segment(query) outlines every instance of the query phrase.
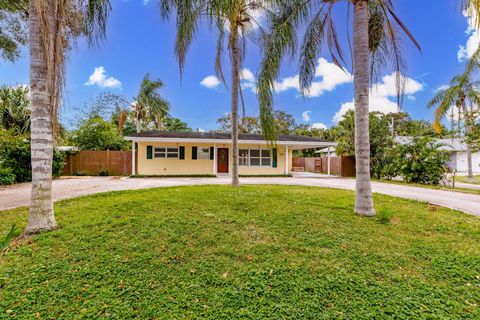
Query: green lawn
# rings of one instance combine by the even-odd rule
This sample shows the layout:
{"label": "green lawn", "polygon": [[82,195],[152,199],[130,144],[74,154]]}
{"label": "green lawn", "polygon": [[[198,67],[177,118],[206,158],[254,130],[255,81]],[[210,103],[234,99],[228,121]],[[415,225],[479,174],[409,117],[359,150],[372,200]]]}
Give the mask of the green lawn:
{"label": "green lawn", "polygon": [[458,176],[456,177],[456,181],[465,183],[476,184],[480,184],[480,175],[476,175],[475,177],[474,175],[472,179],[471,179],[466,176]]}
{"label": "green lawn", "polygon": [[[361,218],[352,213],[353,192],[341,190],[286,186],[246,186],[236,189],[225,186],[194,186],[118,192],[66,200],[55,204],[59,230],[37,236],[0,255],[0,319],[75,319],[79,318],[146,319],[398,319],[480,319],[480,219],[447,209],[432,207],[426,204],[384,196],[374,196],[381,215],[374,218]],[[13,223],[25,227],[27,209],[20,209],[0,212],[0,232],[5,232]]]}

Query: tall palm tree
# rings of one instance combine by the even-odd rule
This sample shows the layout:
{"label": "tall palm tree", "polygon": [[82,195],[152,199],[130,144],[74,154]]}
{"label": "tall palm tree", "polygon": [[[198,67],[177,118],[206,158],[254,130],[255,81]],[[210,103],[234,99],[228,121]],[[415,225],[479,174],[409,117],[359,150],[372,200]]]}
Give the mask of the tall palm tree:
{"label": "tall palm tree", "polygon": [[[260,8],[260,2],[248,0],[161,0],[162,15],[168,17],[173,8],[177,11],[177,33],[175,47],[175,53],[179,63],[180,74],[183,72],[186,54],[198,29],[201,18],[205,18],[206,22],[213,26],[218,33],[214,69],[217,76],[226,84],[222,68],[222,58],[224,50],[229,53],[231,74],[231,107],[232,167],[232,186],[239,186],[238,130],[239,118],[238,114],[241,73],[243,66],[247,38],[253,35],[254,26],[259,24],[252,13]],[[225,44],[226,33],[228,33],[228,40]]]}
{"label": "tall palm tree", "polygon": [[137,133],[142,130],[142,124],[143,120],[148,119],[155,123],[156,129],[161,130],[163,129],[163,122],[169,111],[169,104],[161,95],[159,91],[165,84],[160,80],[152,80],[147,72],[141,83],[139,93],[135,98],[134,96],[135,101],[130,105],[134,108],[136,128]]}
{"label": "tall palm tree", "polygon": [[19,133],[27,133],[30,129],[30,123],[29,92],[28,87],[22,86],[10,87],[4,86],[0,88],[0,127],[8,130],[11,129],[15,130]]}
{"label": "tall palm tree", "polygon": [[71,41],[80,36],[85,35],[91,45],[98,44],[100,40],[104,39],[108,14],[111,8],[108,0],[29,0],[29,35],[30,69],[31,117],[31,148],[32,186],[30,212],[25,233],[29,234],[55,229],[56,225],[52,199],[52,162],[54,142],[54,137],[57,121],[57,112],[60,101],[63,82],[66,53],[70,47]]}
{"label": "tall palm tree", "polygon": [[[430,108],[436,107],[435,113],[434,124],[433,124],[435,131],[440,132],[441,128],[440,121],[446,116],[447,116],[452,107],[457,107],[459,114],[459,120],[463,118],[466,126],[466,133],[468,134],[472,132],[472,121],[469,119],[473,111],[474,106],[480,106],[480,92],[478,88],[480,81],[473,81],[470,76],[471,69],[467,67],[466,72],[456,76],[451,80],[450,85],[447,89],[440,90],[431,101],[428,102],[427,107]],[[467,155],[468,177],[473,178],[472,160],[471,147],[470,143],[467,143]]]}
{"label": "tall palm tree", "polygon": [[[355,137],[356,177],[355,211],[360,215],[370,216],[374,214],[370,175],[370,148],[368,131],[369,95],[371,81],[378,79],[378,71],[390,62],[396,74],[397,99],[400,106],[405,83],[402,73],[406,67],[400,48],[400,31],[404,32],[420,50],[419,45],[395,13],[391,0],[348,0],[348,18],[353,5],[353,50],[351,54],[353,61],[355,116]],[[263,57],[258,79],[258,93],[260,105],[260,116],[264,133],[270,140],[274,140],[276,135],[273,117],[273,92],[283,56],[287,54],[294,56],[297,50],[297,41],[296,34],[302,32],[303,38],[300,50],[300,87],[303,94],[307,94],[315,73],[315,64],[323,46],[327,47],[333,62],[340,67],[345,64],[344,56],[338,38],[332,11],[338,1],[324,0],[292,0],[290,1],[277,1],[274,9],[269,12],[269,32],[263,42]]]}

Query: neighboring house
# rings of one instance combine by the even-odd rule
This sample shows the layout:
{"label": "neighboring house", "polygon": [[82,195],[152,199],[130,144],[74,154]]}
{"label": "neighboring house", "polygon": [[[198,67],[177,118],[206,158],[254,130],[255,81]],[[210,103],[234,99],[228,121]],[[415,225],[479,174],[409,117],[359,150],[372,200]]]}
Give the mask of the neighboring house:
{"label": "neighboring house", "polygon": [[[450,156],[450,159],[447,165],[453,170],[455,170],[459,173],[466,173],[468,168],[467,161],[466,144],[460,139],[456,138],[452,139],[435,139],[435,142],[441,145],[438,149],[449,152]],[[475,152],[477,153],[472,153],[472,168],[474,173],[480,173],[480,152]],[[402,144],[406,144],[411,142],[413,138],[408,136],[397,136],[395,139],[396,142]]]}
{"label": "neighboring house", "polygon": [[[230,175],[232,168],[232,143],[230,133],[200,132],[170,132],[150,131],[130,135],[125,138],[132,142],[132,175],[198,175],[202,174],[223,175]],[[290,174],[292,166],[292,151],[296,150],[316,148],[335,145],[334,143],[311,137],[288,135],[279,135],[276,145],[270,149],[268,143],[261,134],[239,134],[239,175],[269,175]],[[138,148],[137,158],[134,157],[136,148]]]}

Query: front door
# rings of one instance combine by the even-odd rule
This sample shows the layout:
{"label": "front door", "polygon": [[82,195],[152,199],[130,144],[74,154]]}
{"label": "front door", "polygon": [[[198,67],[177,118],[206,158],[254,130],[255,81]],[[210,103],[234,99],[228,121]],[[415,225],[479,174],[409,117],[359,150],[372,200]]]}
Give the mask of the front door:
{"label": "front door", "polygon": [[228,173],[229,171],[229,161],[228,148],[218,148],[217,151],[217,172],[220,173]]}

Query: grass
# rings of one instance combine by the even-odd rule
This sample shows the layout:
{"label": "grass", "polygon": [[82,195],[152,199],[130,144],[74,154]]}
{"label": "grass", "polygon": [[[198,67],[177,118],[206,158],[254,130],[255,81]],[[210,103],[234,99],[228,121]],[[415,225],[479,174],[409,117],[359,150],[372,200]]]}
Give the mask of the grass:
{"label": "grass", "polygon": [[[376,179],[372,179],[372,181],[386,183],[412,186],[416,187],[432,189],[439,190],[457,192],[471,194],[476,194],[480,195],[480,190],[478,189],[465,188],[459,187],[455,187],[440,185],[428,185],[417,183],[409,183],[404,181],[394,180]],[[455,181],[459,182],[458,180]]]}
{"label": "grass", "polygon": [[[0,318],[25,319],[129,319],[404,319],[480,319],[480,218],[410,200],[374,195],[380,216],[364,219],[352,213],[353,192],[341,190],[290,186],[243,186],[237,189],[226,186],[194,186],[115,192],[61,201],[55,207],[59,229],[16,244],[0,257]],[[0,212],[0,233],[7,231],[14,223],[22,229],[26,224],[27,208]]]}
{"label": "grass", "polygon": [[476,175],[471,179],[467,177],[469,176],[458,176],[456,177],[456,181],[464,183],[467,183],[480,185],[480,175]]}

